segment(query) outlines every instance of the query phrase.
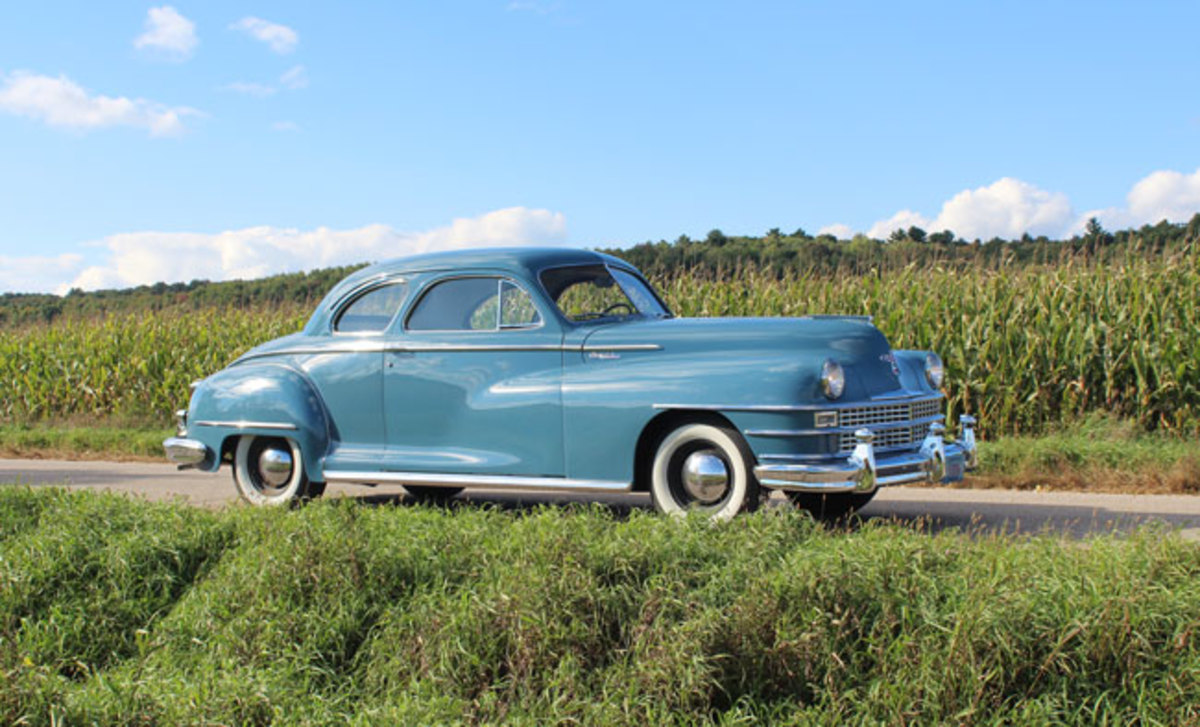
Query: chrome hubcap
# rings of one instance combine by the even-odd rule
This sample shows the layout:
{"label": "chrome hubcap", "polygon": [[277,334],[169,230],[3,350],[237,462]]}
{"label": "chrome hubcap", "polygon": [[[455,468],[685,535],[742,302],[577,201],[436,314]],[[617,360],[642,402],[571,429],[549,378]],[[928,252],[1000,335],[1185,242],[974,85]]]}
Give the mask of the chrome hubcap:
{"label": "chrome hubcap", "polygon": [[687,494],[702,504],[711,504],[717,502],[723,498],[728,488],[729,476],[725,462],[711,450],[693,452],[684,460],[682,471],[682,482]]}
{"label": "chrome hubcap", "polygon": [[261,453],[258,464],[260,475],[264,483],[271,487],[281,487],[291,479],[293,468],[293,463],[291,453],[285,450],[269,447]]}

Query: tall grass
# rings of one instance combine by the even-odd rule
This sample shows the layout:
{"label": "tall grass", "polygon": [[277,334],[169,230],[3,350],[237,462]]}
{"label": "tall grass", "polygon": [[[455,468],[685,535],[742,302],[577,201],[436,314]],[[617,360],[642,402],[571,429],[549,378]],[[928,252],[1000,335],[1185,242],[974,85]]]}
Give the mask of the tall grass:
{"label": "tall grass", "polygon": [[346,501],[321,503],[293,512],[233,509],[212,514],[88,493],[65,494],[8,487],[0,491],[0,716],[4,723],[239,724],[690,723],[1089,724],[1185,724],[1200,721],[1200,546],[1161,531],[1067,543],[1049,535],[1025,539],[926,532],[894,525],[871,525],[856,531],[824,531],[793,510],[765,511],[720,525],[635,513],[623,521],[601,507],[509,513],[471,508],[369,507]]}
{"label": "tall grass", "polygon": [[[1135,420],[1143,429],[1195,434],[1200,428],[1200,255],[1175,258],[1135,259],[1111,267],[1070,260],[1060,266],[1005,269],[906,269],[884,275],[825,277],[747,271],[726,282],[684,272],[657,281],[675,312],[687,316],[780,316],[813,313],[870,314],[895,347],[936,350],[948,363],[947,394],[951,411],[976,413],[987,434],[1033,433],[1093,411]],[[0,421],[20,422],[88,416],[161,423],[186,400],[188,382],[216,371],[250,345],[299,329],[307,311],[290,308],[250,312],[232,309],[145,318],[121,318],[0,332]]]}

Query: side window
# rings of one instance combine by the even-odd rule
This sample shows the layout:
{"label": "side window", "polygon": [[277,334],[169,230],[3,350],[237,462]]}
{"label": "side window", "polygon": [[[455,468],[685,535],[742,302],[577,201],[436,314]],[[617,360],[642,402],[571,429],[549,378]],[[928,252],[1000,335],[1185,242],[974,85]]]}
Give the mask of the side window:
{"label": "side window", "polygon": [[541,321],[540,316],[529,293],[511,282],[503,281],[501,285],[501,295],[500,328],[516,328],[533,327],[539,325]]}
{"label": "side window", "polygon": [[494,330],[497,326],[497,297],[499,280],[495,278],[459,278],[438,283],[423,296],[409,317],[408,330]]}
{"label": "side window", "polygon": [[381,332],[386,328],[396,313],[405,297],[406,285],[402,283],[394,283],[375,288],[359,296],[341,310],[334,325],[334,330],[341,333]]}
{"label": "side window", "polygon": [[437,283],[420,300],[409,317],[407,327],[412,331],[483,330],[537,326],[541,320],[529,294],[513,283],[495,277],[454,279]]}

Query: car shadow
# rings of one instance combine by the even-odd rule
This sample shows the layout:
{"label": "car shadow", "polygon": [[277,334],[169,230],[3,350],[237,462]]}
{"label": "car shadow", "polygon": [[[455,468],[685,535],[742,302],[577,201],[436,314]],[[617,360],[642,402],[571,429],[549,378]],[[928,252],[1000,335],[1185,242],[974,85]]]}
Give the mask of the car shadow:
{"label": "car shadow", "polygon": [[512,492],[468,491],[444,501],[419,498],[405,492],[372,493],[353,497],[355,501],[368,506],[423,507],[438,507],[453,511],[461,509],[493,509],[508,512],[529,513],[546,508],[561,509],[565,511],[584,509],[599,506],[609,509],[615,518],[624,519],[637,510],[649,511],[653,509],[648,495],[636,493],[611,495],[607,494],[586,496],[566,493]]}

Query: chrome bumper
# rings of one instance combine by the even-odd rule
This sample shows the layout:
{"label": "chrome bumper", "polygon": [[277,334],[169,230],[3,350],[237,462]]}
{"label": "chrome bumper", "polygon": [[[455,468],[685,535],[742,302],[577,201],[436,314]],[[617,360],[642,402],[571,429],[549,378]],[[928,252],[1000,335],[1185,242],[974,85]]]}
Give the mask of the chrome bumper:
{"label": "chrome bumper", "polygon": [[169,460],[179,465],[181,469],[198,466],[206,460],[209,454],[209,450],[205,444],[195,440],[178,437],[172,437],[164,440],[163,444],[166,455]]}
{"label": "chrome bumper", "polygon": [[874,434],[866,427],[855,432],[857,443],[849,458],[842,462],[813,464],[766,464],[755,467],[755,475],[762,486],[775,489],[821,493],[869,493],[880,487],[917,482],[935,483],[961,480],[964,471],[975,469],[977,462],[977,447],[974,431],[975,419],[967,414],[960,418],[960,441],[947,443],[944,437],[945,425],[934,422],[917,452],[877,457],[874,450]]}

